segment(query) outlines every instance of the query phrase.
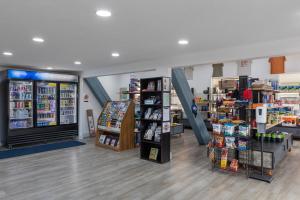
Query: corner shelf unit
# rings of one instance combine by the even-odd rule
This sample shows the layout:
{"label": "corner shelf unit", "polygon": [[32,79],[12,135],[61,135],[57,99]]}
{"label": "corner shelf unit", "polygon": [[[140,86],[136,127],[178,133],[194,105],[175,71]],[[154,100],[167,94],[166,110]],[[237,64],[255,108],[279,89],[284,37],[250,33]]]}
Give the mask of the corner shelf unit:
{"label": "corner shelf unit", "polygon": [[134,113],[134,104],[130,101],[110,101],[112,102],[107,102],[105,106],[98,119],[96,137],[95,144],[97,146],[118,151],[122,151],[135,148],[134,135],[134,128],[135,124]]}
{"label": "corner shelf unit", "polygon": [[171,125],[170,118],[171,120],[170,111],[170,90],[171,86],[169,77],[157,77],[153,78],[141,79],[141,94],[140,98],[141,104],[141,134],[140,157],[142,159],[152,161],[158,163],[165,163],[170,161],[170,131]]}

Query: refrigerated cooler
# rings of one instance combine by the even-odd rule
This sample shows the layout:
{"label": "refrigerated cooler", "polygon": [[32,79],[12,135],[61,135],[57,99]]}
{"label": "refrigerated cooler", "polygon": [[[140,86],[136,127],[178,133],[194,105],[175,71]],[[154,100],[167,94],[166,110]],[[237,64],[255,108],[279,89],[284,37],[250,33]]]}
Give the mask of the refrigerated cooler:
{"label": "refrigerated cooler", "polygon": [[9,128],[12,129],[21,129],[32,128],[33,126],[33,82],[27,81],[10,81],[9,84]]}
{"label": "refrigerated cooler", "polygon": [[37,127],[53,126],[57,125],[57,83],[40,82],[36,82],[36,97],[37,103],[36,101],[37,117],[37,121],[36,123]]}
{"label": "refrigerated cooler", "polygon": [[10,147],[18,145],[30,144],[58,140],[72,139],[78,135],[78,76],[74,75],[59,74],[33,71],[17,70],[7,70],[6,77],[7,77],[8,93],[8,127],[6,139],[6,144]]}
{"label": "refrigerated cooler", "polygon": [[61,83],[60,86],[60,124],[72,124],[77,123],[77,84],[63,83]]}

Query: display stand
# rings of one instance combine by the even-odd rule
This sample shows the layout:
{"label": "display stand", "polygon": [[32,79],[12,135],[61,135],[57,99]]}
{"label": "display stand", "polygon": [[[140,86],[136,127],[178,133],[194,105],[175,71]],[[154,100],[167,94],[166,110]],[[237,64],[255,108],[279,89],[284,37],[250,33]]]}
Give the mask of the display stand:
{"label": "display stand", "polygon": [[104,108],[99,117],[97,126],[96,139],[96,145],[102,147],[110,149],[117,151],[122,151],[134,148],[135,147],[134,136],[133,131],[134,133],[134,126],[135,122],[134,117],[134,104],[130,101],[113,101],[111,102],[107,102]]}
{"label": "display stand", "polygon": [[[269,176],[265,175],[264,170],[264,137],[261,137],[260,144],[260,152],[261,160],[260,173],[253,173],[249,174],[249,178],[255,179],[263,181],[270,183],[271,183],[272,179],[272,176]],[[266,132],[266,124],[264,123],[260,123],[258,122],[257,124],[258,128],[258,132],[261,133],[265,134]],[[258,120],[257,118],[256,120]]]}
{"label": "display stand", "polygon": [[141,159],[143,159],[159,163],[165,163],[170,161],[170,125],[171,127],[170,118],[170,78],[162,77],[155,77],[157,78],[141,79],[141,142],[140,155]]}

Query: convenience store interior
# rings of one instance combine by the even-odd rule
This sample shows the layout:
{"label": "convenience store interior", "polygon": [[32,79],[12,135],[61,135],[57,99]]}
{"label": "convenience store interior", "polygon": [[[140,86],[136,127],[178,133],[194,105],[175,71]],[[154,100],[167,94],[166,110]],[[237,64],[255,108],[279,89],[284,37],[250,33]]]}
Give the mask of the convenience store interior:
{"label": "convenience store interior", "polygon": [[156,1],[78,0],[44,1],[32,0],[28,1],[4,0],[0,2],[0,119],[0,199],[222,199],[299,199],[300,127],[300,2],[293,0],[288,3],[281,0],[255,0],[244,2],[233,0],[222,2],[214,0],[186,1],[172,0]]}

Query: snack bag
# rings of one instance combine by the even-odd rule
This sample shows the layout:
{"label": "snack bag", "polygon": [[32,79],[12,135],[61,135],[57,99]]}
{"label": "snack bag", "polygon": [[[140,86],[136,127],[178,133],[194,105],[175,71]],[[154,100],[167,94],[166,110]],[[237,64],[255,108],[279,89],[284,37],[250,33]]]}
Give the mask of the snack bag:
{"label": "snack bag", "polygon": [[247,136],[249,132],[250,128],[248,125],[240,125],[239,128],[239,135],[243,136]]}
{"label": "snack bag", "polygon": [[235,172],[237,172],[238,168],[238,160],[234,159],[231,161],[230,167],[230,171],[231,170]]}
{"label": "snack bag", "polygon": [[223,148],[221,152],[221,169],[226,169],[227,167],[227,163],[228,149],[224,148]]}
{"label": "snack bag", "polygon": [[247,149],[247,141],[240,139],[238,142],[238,150],[241,151],[246,151]]}
{"label": "snack bag", "polygon": [[230,123],[228,123],[224,125],[224,135],[226,136],[230,136],[234,135],[234,133],[235,125]]}
{"label": "snack bag", "polygon": [[222,148],[223,146],[224,148],[224,137],[220,135],[216,135],[215,137],[215,141],[216,145],[215,143],[216,147]]}
{"label": "snack bag", "polygon": [[222,132],[223,125],[221,124],[212,124],[213,128],[213,133],[217,134],[221,134]]}
{"label": "snack bag", "polygon": [[225,143],[227,148],[231,148],[232,149],[236,148],[235,139],[235,137],[225,137]]}

